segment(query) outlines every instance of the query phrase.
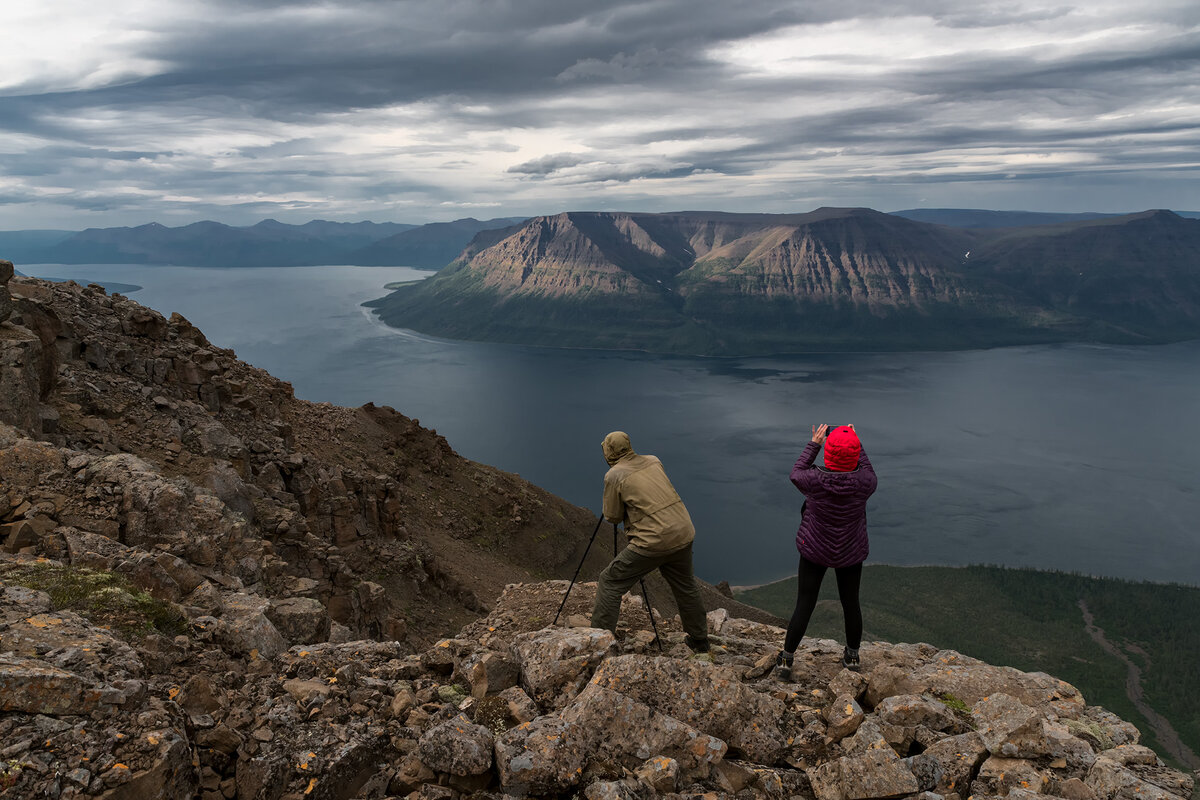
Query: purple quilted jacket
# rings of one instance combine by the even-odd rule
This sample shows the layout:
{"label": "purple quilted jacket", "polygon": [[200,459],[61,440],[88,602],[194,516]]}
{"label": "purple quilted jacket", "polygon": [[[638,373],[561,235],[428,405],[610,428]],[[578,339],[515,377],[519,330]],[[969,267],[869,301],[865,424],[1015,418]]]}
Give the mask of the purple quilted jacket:
{"label": "purple quilted jacket", "polygon": [[869,552],[866,518],[866,502],[877,486],[877,477],[865,452],[861,453],[856,469],[848,472],[831,471],[822,466],[813,466],[821,447],[810,441],[792,469],[790,480],[806,497],[804,514],[796,537],[797,548],[806,560],[834,569],[864,562]]}

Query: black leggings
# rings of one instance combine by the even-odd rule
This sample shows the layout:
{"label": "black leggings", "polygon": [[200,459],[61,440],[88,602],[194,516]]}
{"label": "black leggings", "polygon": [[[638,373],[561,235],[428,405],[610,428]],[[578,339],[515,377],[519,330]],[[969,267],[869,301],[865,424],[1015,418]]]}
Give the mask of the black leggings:
{"label": "black leggings", "polygon": [[[801,556],[798,569],[798,588],[796,605],[788,626],[784,648],[786,652],[793,653],[803,638],[816,605],[821,584],[827,568],[809,561]],[[843,611],[847,646],[852,649],[858,649],[861,643],[863,627],[859,596],[862,567],[862,562],[851,566],[835,568],[835,572],[839,596]]]}

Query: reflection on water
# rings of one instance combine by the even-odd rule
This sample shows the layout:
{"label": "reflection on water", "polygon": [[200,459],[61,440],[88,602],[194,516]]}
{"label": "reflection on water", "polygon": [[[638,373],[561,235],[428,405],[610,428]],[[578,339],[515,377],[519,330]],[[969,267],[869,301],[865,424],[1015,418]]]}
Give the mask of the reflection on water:
{"label": "reflection on water", "polygon": [[626,429],[638,450],[660,456],[698,524],[697,570],[707,580],[749,584],[794,573],[794,535],[801,498],[786,479],[815,422],[856,423],[879,474],[881,487],[868,508],[873,561],[901,564],[989,563],[1061,569],[1125,577],[1200,583],[1200,545],[1194,532],[1200,515],[1199,472],[1193,453],[1200,438],[1200,342],[1158,347],[1046,346],[949,353],[847,354],[781,358],[707,359],[450,342],[384,327],[359,303],[380,295],[385,284],[429,274],[404,268],[328,267],[221,270],[179,267],[43,265],[24,269],[86,282],[102,279],[144,286],[135,299],[166,313],[178,311],[202,328],[212,341],[293,384],[302,398],[354,406],[369,401],[391,405],[444,434],[461,454],[519,473],[580,505],[598,508],[604,464],[598,443],[608,430]]}

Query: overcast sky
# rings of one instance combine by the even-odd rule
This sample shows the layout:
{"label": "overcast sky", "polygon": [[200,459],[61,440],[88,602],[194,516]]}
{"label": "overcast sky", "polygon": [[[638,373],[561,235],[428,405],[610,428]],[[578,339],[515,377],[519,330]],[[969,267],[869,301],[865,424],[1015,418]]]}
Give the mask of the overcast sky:
{"label": "overcast sky", "polygon": [[548,213],[571,209],[805,211],[827,204],[878,208],[958,207],[1060,211],[1200,210],[1200,2],[1193,0],[1091,0],[988,2],[941,0],[658,0],[634,3],[599,0],[352,0],[330,3],[235,0],[3,0],[0,14],[0,229],[104,226],[209,219],[244,225],[269,217],[296,223],[314,218],[413,222]]}

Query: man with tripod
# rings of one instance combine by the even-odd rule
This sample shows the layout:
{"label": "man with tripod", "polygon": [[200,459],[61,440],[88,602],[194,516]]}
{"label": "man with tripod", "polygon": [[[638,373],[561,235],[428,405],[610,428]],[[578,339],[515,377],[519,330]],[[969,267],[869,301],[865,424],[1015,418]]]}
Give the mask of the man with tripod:
{"label": "man with tripod", "polygon": [[697,653],[709,651],[706,613],[693,575],[692,550],[695,529],[685,506],[665,473],[659,459],[654,456],[635,454],[626,433],[614,430],[602,442],[603,453],[610,468],[604,480],[603,518],[614,524],[623,523],[629,543],[600,574],[591,626],[615,631],[622,596],[647,574],[657,568],[669,585],[678,607],[688,646]]}

